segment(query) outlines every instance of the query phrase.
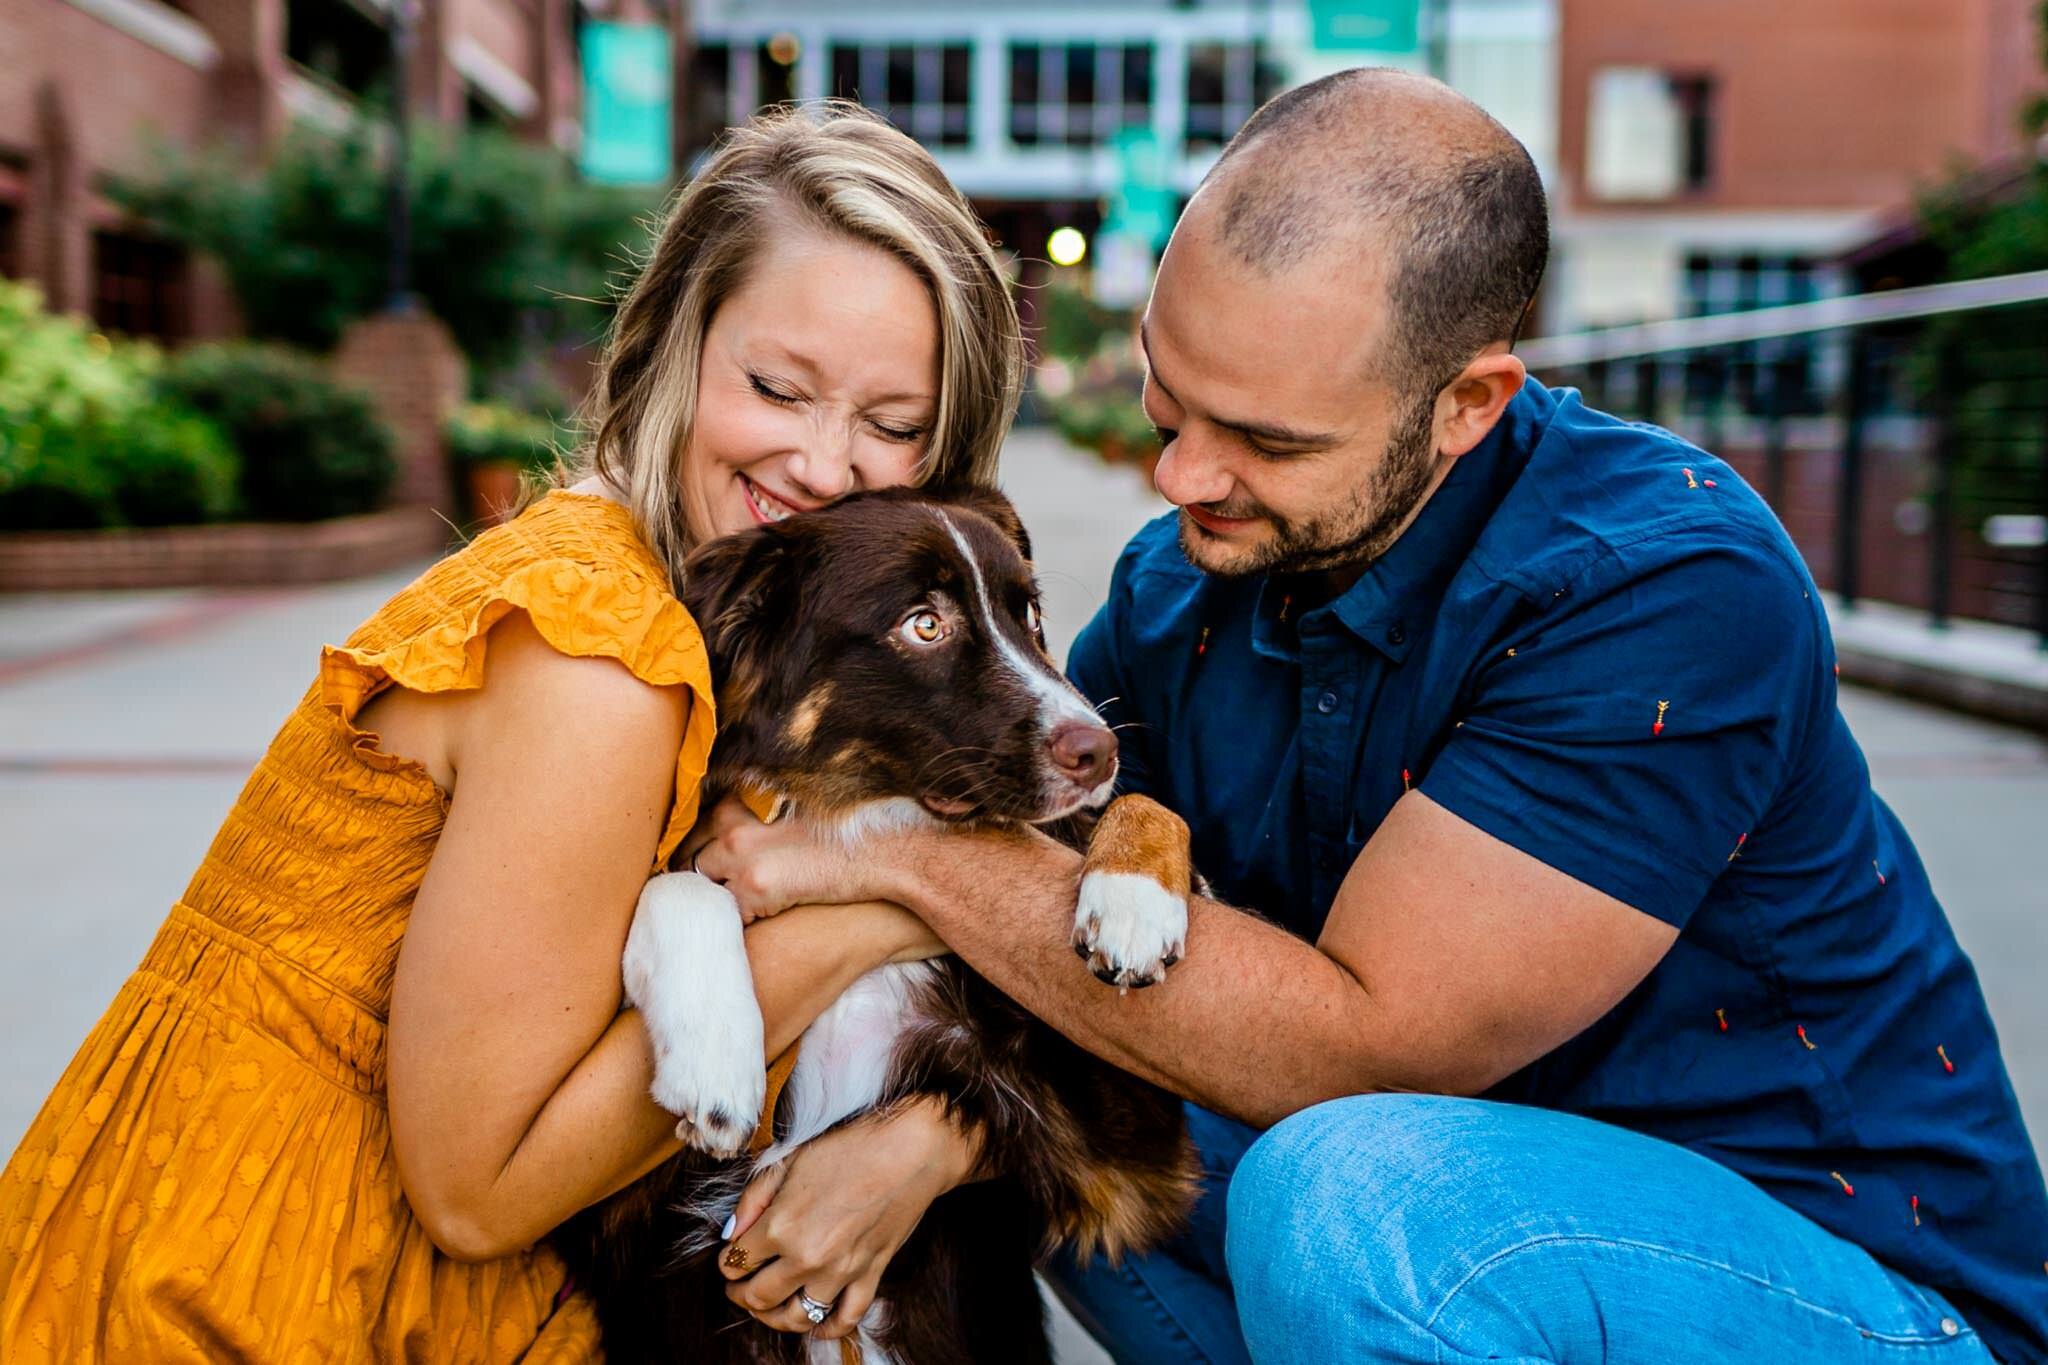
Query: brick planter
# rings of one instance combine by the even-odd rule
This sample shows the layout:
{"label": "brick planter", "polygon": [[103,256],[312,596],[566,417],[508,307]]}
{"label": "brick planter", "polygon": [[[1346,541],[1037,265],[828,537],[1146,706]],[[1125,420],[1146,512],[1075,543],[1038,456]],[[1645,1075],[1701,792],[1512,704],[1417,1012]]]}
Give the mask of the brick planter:
{"label": "brick planter", "polygon": [[440,554],[449,542],[450,528],[428,508],[411,506],[312,523],[250,523],[162,528],[0,534],[0,592],[190,586],[268,586],[329,581],[375,573]]}

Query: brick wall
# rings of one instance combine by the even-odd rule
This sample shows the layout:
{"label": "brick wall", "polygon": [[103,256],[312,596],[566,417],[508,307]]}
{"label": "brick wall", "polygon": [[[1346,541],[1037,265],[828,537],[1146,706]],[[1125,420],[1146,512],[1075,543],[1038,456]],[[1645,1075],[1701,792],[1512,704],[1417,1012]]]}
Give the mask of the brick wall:
{"label": "brick wall", "polygon": [[1579,213],[1599,213],[1603,206],[1586,192],[1587,122],[1593,74],[1605,66],[1645,66],[1712,77],[1716,84],[1712,183],[1706,191],[1673,201],[1675,209],[1886,207],[1908,201],[1918,181],[1939,175],[1952,155],[1981,159],[2018,151],[2014,120],[2020,98],[2038,82],[2036,26],[2027,0],[1718,0],[1711,4],[1636,0],[1561,0],[1559,139],[1565,194]]}
{"label": "brick wall", "polygon": [[332,361],[336,379],[367,391],[396,439],[399,467],[393,502],[428,505],[460,520],[448,472],[443,427],[447,417],[466,397],[467,365],[445,326],[423,310],[384,313],[350,325]]}
{"label": "brick wall", "polygon": [[0,534],[0,591],[38,591],[189,586],[266,586],[338,580],[379,572],[441,553],[448,544],[449,528],[427,508],[406,507],[305,525],[264,523],[80,532],[39,532]]}

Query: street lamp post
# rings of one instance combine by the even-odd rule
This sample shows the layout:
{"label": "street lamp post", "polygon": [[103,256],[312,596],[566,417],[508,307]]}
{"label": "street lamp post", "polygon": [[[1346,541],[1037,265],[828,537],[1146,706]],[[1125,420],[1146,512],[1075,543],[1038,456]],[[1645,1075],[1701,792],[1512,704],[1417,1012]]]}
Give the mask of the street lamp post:
{"label": "street lamp post", "polygon": [[411,311],[415,302],[410,287],[411,218],[409,184],[410,64],[416,0],[389,0],[389,29],[393,86],[392,131],[387,196],[389,257],[388,262],[386,310],[394,312]]}

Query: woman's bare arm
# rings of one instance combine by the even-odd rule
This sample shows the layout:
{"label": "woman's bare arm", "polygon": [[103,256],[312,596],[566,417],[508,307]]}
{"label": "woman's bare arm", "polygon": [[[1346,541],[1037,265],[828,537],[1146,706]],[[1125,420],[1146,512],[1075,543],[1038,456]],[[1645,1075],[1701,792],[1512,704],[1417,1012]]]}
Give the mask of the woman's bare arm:
{"label": "woman's bare arm", "polygon": [[[390,1015],[388,1082],[393,1141],[402,1184],[417,1216],[438,1246],[459,1259],[487,1259],[529,1245],[570,1215],[650,1169],[675,1150],[674,1119],[648,1098],[653,1056],[636,1013],[621,1013],[620,957],[627,930],[671,801],[675,758],[690,702],[684,689],[650,687],[611,660],[570,658],[553,651],[520,615],[492,630],[489,683],[441,715],[456,781],[454,798],[400,951]],[[772,1055],[787,1046],[851,981],[895,952],[909,916],[893,907],[803,907],[751,926],[746,937]]]}

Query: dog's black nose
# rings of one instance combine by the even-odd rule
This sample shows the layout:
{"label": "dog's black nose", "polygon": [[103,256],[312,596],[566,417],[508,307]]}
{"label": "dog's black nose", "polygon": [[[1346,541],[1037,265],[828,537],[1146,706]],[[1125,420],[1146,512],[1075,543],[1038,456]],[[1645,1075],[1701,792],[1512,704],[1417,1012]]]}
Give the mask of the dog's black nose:
{"label": "dog's black nose", "polygon": [[1118,747],[1116,736],[1107,728],[1076,721],[1069,721],[1058,726],[1050,736],[1049,747],[1053,763],[1063,776],[1084,788],[1095,788],[1110,776],[1116,760]]}

